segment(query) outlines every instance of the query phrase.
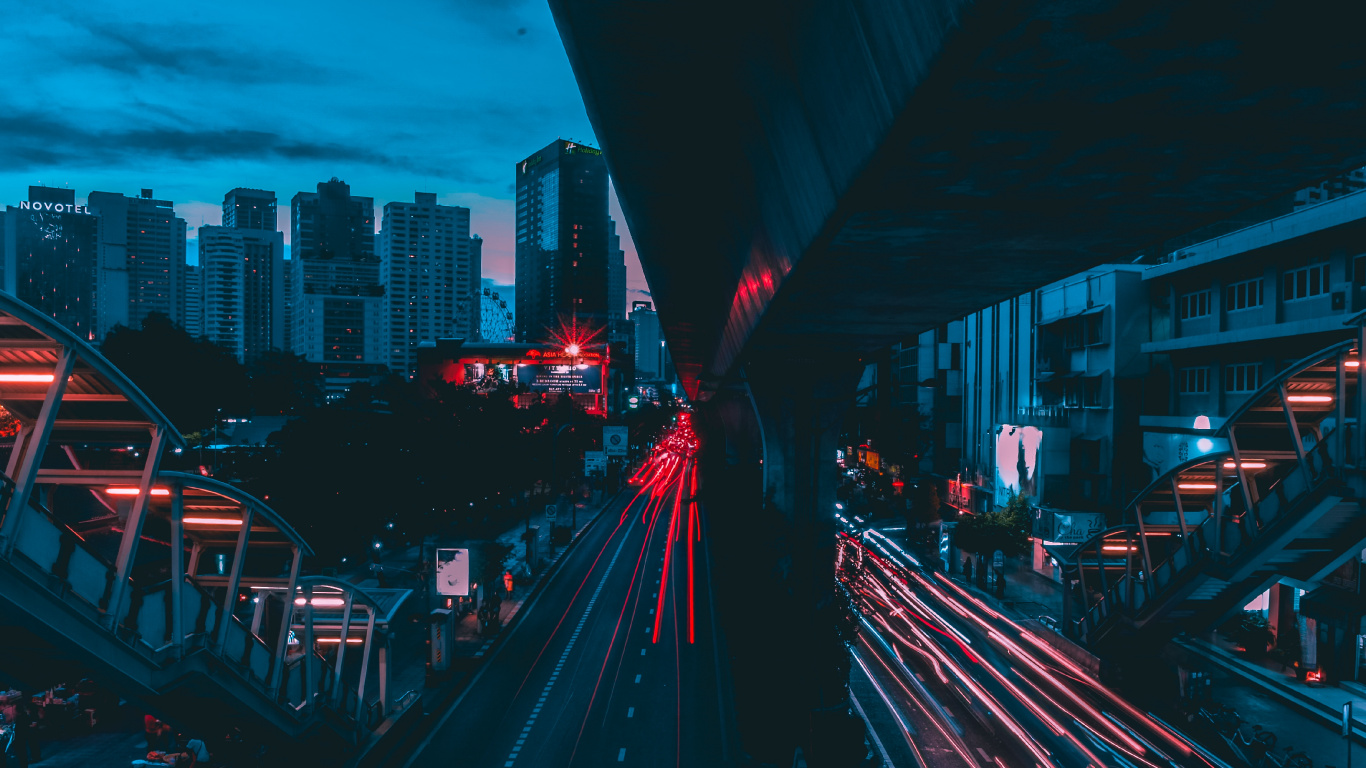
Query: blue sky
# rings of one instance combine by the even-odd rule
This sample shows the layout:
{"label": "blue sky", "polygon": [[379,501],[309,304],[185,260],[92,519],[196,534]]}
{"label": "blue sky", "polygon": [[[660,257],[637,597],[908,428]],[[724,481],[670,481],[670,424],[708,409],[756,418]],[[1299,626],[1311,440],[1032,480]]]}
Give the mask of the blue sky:
{"label": "blue sky", "polygon": [[[6,85],[0,92],[0,204],[18,204],[30,183],[72,187],[81,202],[92,189],[136,194],[144,186],[173,201],[190,228],[219,223],[222,194],[235,186],[273,189],[281,201],[280,226],[288,239],[288,200],[335,175],[377,203],[411,199],[414,190],[436,192],[441,202],[470,207],[473,231],[484,237],[484,277],[510,284],[513,272],[513,170],[516,162],[558,137],[596,143],[570,68],[547,6],[538,0],[395,0],[382,4],[346,0],[271,2],[240,0],[226,5],[157,0],[107,0],[88,4],[26,4],[22,12],[8,12],[0,39],[0,60],[7,62]],[[627,232],[629,299],[643,298],[646,286]],[[622,220],[614,198],[613,217]]]}

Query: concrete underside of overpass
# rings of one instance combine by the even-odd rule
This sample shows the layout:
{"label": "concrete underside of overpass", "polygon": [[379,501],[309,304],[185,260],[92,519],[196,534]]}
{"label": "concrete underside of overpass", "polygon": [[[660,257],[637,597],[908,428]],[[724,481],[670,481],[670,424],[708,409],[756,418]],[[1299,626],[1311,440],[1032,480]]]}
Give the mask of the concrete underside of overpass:
{"label": "concrete underside of overpass", "polygon": [[1366,135],[1366,53],[1357,38],[1359,8],[1346,1],[1317,6],[1312,14],[1289,1],[1156,1],[766,0],[748,3],[650,3],[550,0],[682,377],[691,393],[701,380],[703,392],[741,362],[792,349],[868,350],[1101,262],[1129,257],[1137,250],[1366,161],[1360,136]]}
{"label": "concrete underside of overpass", "polygon": [[1366,162],[1366,49],[1358,44],[1357,8],[1343,1],[1306,9],[1285,0],[1156,0],[1139,4],[1109,0],[761,0],[749,3],[657,3],[550,0],[685,387],[699,401],[704,494],[734,597],[724,621],[731,636],[741,748],[756,763],[789,764],[799,744],[815,766],[846,764],[858,745],[843,743],[833,566],[836,437],[857,381],[858,359],[904,337],[1100,263],[1126,259],[1192,229],[1243,216],[1258,204]]}

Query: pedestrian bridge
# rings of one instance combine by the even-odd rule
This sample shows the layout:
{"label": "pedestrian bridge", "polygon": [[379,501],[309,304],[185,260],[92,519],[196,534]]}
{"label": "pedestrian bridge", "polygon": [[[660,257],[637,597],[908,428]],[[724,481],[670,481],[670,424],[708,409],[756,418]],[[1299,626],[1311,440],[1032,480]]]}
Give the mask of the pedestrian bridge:
{"label": "pedestrian bridge", "polygon": [[1064,631],[1095,649],[1117,649],[1138,641],[1149,646],[1180,632],[1203,633],[1213,629],[1282,577],[1318,583],[1366,547],[1366,516],[1361,513],[1366,493],[1366,446],[1360,426],[1366,392],[1360,385],[1359,339],[1326,348],[1287,368],[1248,399],[1215,434],[1227,441],[1228,449],[1206,453],[1169,470],[1138,495],[1125,514],[1130,523],[1103,531],[1078,546],[1053,545],[1068,587],[1064,607]]}
{"label": "pedestrian bridge", "polygon": [[228,484],[206,477],[161,469],[167,453],[185,447],[179,432],[130,380],[88,344],[11,295],[0,292],[0,405],[8,412],[13,439],[0,482],[0,673],[34,689],[89,676],[186,731],[216,736],[234,724],[255,742],[295,744],[338,762],[364,748],[384,721],[403,712],[389,688],[389,627],[408,590],[363,590],[341,580],[301,574],[310,546],[265,503]]}

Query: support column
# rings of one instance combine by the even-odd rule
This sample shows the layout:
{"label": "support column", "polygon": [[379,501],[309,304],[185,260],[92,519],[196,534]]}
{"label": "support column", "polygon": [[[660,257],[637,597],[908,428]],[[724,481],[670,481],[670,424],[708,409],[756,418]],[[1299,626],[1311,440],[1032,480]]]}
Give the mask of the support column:
{"label": "support column", "polygon": [[172,603],[172,641],[178,658],[184,656],[184,642],[183,591],[185,580],[184,547],[184,531],[183,527],[184,507],[183,485],[176,483],[171,489],[171,529],[170,546],[171,568],[170,599]]}
{"label": "support column", "polygon": [[[28,431],[27,443],[22,444],[23,453],[11,478],[15,484],[15,490],[0,528],[0,555],[7,557],[13,550],[18,531],[18,523],[27,510],[28,504],[37,480],[37,476],[68,381],[74,367],[76,356],[74,349],[64,348],[59,355],[53,381],[49,386],[37,419]],[[12,454],[10,461],[11,466],[15,464],[15,458]],[[16,441],[16,452],[22,445]]]}
{"label": "support column", "polygon": [[166,438],[165,427],[156,427],[153,432],[150,446],[139,484],[139,492],[132,504],[128,518],[125,524],[115,565],[115,576],[106,615],[111,627],[116,627],[122,610],[123,598],[127,591],[132,565],[135,561],[154,482],[157,474]]}
{"label": "support column", "polygon": [[[778,761],[788,761],[799,745],[812,766],[844,764],[851,755],[862,750],[862,724],[847,717],[849,655],[840,638],[840,623],[846,615],[843,599],[837,594],[834,569],[837,537],[835,506],[839,475],[835,460],[838,440],[864,366],[852,355],[829,352],[802,359],[780,356],[752,361],[745,369],[761,435],[763,547],[777,557],[750,601],[764,602],[774,610],[775,633],[783,642],[766,644],[766,659],[737,660],[737,664],[761,664],[771,687],[768,692],[771,721],[783,732],[767,734],[788,751]],[[790,669],[806,669],[808,673],[794,677]]]}
{"label": "support column", "polygon": [[295,607],[294,603],[302,557],[301,549],[296,544],[292,549],[292,557],[287,587],[282,597],[282,614],[281,625],[276,640],[274,657],[269,688],[274,696],[278,698],[288,647],[288,638],[293,619]]}
{"label": "support column", "polygon": [[252,520],[252,507],[244,506],[242,512],[242,524],[240,528],[229,577],[217,629],[217,643],[220,653],[226,653],[225,644],[229,624],[231,623],[241,579]]}

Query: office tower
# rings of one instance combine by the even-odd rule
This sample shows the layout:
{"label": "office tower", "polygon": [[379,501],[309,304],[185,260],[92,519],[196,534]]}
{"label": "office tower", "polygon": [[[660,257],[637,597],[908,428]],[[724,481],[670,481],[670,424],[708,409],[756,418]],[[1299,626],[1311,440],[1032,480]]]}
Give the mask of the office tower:
{"label": "office tower", "polygon": [[185,319],[183,328],[191,337],[199,338],[205,335],[204,317],[205,313],[204,290],[204,274],[202,264],[203,243],[201,239],[200,244],[200,255],[201,265],[187,265],[185,287]]}
{"label": "office tower", "polygon": [[608,318],[608,245],[607,168],[600,150],[572,142],[559,139],[516,165],[516,324],[518,341],[539,342],[548,340],[552,331],[572,322],[589,330],[605,328]]}
{"label": "office tower", "polygon": [[284,262],[283,257],[283,234],[277,231],[206,226],[199,229],[199,261],[203,284],[203,334],[213,342],[232,350],[239,361],[250,362],[258,359],[272,348],[280,348],[283,343]]}
{"label": "office tower", "polygon": [[318,184],[316,193],[297,193],[292,200],[291,266],[293,271],[292,350],[311,362],[356,364],[381,363],[385,360],[383,335],[383,288],[379,276],[379,261],[375,248],[373,198],[352,196],[348,184],[335,178]]}
{"label": "office tower", "polygon": [[98,247],[99,218],[90,214],[85,206],[75,206],[74,190],[30,185],[27,200],[0,213],[0,253],[3,257],[4,288],[84,339],[94,340],[96,305],[96,270]]}
{"label": "office tower", "polygon": [[286,260],[283,264],[283,286],[281,306],[282,312],[280,316],[281,336],[281,342],[280,349],[292,353],[294,349],[293,340],[294,316],[293,310],[294,302],[293,286],[294,280],[293,264],[291,260]]}
{"label": "office tower", "polygon": [[471,269],[470,212],[467,208],[437,204],[435,193],[416,192],[414,203],[394,202],[386,204],[379,240],[381,279],[385,288],[384,336],[387,340],[385,361],[391,370],[411,378],[417,373],[417,345],[441,338],[457,337],[471,339],[469,304],[476,289],[478,276]]}
{"label": "office tower", "polygon": [[186,222],[175,215],[172,202],[154,199],[152,189],[142,189],[139,197],[128,197],[119,193],[91,192],[88,210],[101,217],[96,291],[98,295],[95,338],[100,339],[116,324],[140,328],[144,319],[152,313],[162,314],[180,326],[184,321]]}
{"label": "office tower", "polygon": [[659,383],[667,381],[667,354],[660,321],[650,302],[635,301],[630,316],[633,327],[635,377],[637,382]]}
{"label": "office tower", "polygon": [[274,191],[242,188],[236,188],[226,194],[223,203],[222,226],[230,228],[272,231],[278,230],[277,221],[277,203]]}
{"label": "office tower", "polygon": [[621,239],[616,230],[616,222],[608,218],[608,320],[626,320],[626,277],[625,254],[621,246]]}
{"label": "office tower", "polygon": [[469,321],[468,330],[464,338],[471,340],[477,340],[482,339],[481,321],[482,317],[482,250],[483,240],[477,233],[470,237],[470,281],[468,297],[468,303]]}

